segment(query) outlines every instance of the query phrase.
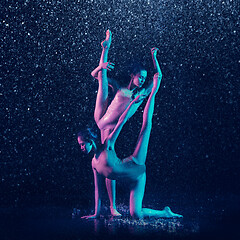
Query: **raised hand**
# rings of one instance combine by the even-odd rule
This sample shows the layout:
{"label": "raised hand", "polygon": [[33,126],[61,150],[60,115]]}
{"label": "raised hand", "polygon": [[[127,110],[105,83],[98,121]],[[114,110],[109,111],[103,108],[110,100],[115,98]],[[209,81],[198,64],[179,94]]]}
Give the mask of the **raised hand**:
{"label": "raised hand", "polygon": [[114,67],[115,64],[110,62],[103,62],[105,63],[101,63],[100,66],[102,69],[106,69],[110,71],[114,69],[115,65]]}
{"label": "raised hand", "polygon": [[155,48],[151,48],[151,53],[153,57],[156,57],[157,53],[159,50],[158,48],[154,47]]}

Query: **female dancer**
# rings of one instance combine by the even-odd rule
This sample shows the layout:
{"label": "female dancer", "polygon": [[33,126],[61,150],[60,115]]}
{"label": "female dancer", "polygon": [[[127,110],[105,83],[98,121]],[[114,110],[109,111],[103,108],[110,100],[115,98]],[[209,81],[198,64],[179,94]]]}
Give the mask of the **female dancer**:
{"label": "female dancer", "polygon": [[[152,86],[152,82],[147,88],[142,88],[147,76],[147,71],[143,66],[139,65],[134,68],[131,74],[131,79],[129,85],[125,88],[121,88],[114,80],[107,78],[107,70],[111,71],[114,67],[114,63],[108,62],[108,53],[111,44],[112,34],[108,29],[106,35],[106,39],[101,43],[102,47],[102,52],[99,64],[97,68],[92,71],[92,76],[98,79],[99,85],[97,96],[96,105],[94,115],[95,120],[98,126],[101,131],[101,135],[102,143],[106,139],[113,130],[117,123],[119,118],[124,111],[129,105],[134,98],[140,95],[144,95],[146,97],[150,94]],[[160,67],[156,57],[158,49],[156,48],[151,48],[151,53],[155,70],[161,75]],[[113,88],[115,95],[114,99],[108,107],[108,84]],[[137,108],[141,105],[142,101],[141,101],[133,107],[129,116],[130,117],[136,112]]]}
{"label": "female dancer", "polygon": [[[106,38],[101,44],[102,48],[102,52],[99,64],[99,66],[92,72],[92,76],[99,80],[99,85],[94,116],[96,122],[101,132],[101,140],[103,144],[105,140],[114,129],[120,116],[129,105],[134,98],[140,95],[147,96],[150,94],[152,86],[152,82],[145,90],[142,86],[146,79],[147,75],[147,71],[141,65],[137,65],[133,71],[131,75],[131,80],[127,88],[121,88],[114,80],[107,78],[107,70],[111,71],[114,67],[114,63],[107,62],[108,56],[108,52],[110,48],[112,38],[112,34],[110,30],[107,30],[106,34]],[[110,208],[112,216],[118,216],[122,215],[116,210],[115,198],[116,200],[116,181],[106,178],[105,181],[107,189],[110,202]],[[160,67],[156,57],[158,49],[152,47],[151,52],[154,66],[157,72],[161,74]],[[115,95],[114,99],[108,107],[108,84],[113,88]],[[142,102],[142,101],[137,102],[131,109],[131,113],[128,114],[130,118],[136,111]]]}
{"label": "female dancer", "polygon": [[[147,217],[162,217],[166,218],[181,217],[183,216],[172,212],[169,207],[165,207],[164,210],[155,210],[146,208],[142,208],[142,202],[144,194],[146,179],[145,164],[151,128],[156,94],[159,88],[162,76],[157,73],[154,75],[153,82],[153,86],[149,97],[143,112],[143,122],[135,150],[132,155],[122,160],[118,158],[114,149],[115,143],[120,132],[123,126],[129,118],[132,111],[136,104],[139,104],[145,96],[140,95],[134,99],[120,117],[114,129],[104,142],[104,144],[98,143],[92,134],[87,130],[79,132],[78,137],[78,141],[82,150],[88,153],[93,150],[95,154],[92,160],[92,167],[94,175],[95,189],[95,215],[85,216],[82,218],[96,218],[100,216],[101,198],[101,190],[103,179],[105,178],[117,180],[124,180],[129,182],[130,188],[130,213],[132,217],[140,218]],[[103,76],[100,71],[98,74],[98,79],[101,80]],[[97,99],[101,96],[97,95]]]}

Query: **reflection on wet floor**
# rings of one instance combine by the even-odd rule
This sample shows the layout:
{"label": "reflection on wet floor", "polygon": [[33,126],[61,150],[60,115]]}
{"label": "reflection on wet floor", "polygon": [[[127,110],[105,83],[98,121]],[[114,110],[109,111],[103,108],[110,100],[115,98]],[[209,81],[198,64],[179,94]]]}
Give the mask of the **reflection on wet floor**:
{"label": "reflection on wet floor", "polygon": [[[160,235],[164,233],[171,235],[179,235],[186,236],[192,233],[199,233],[199,224],[196,220],[188,222],[183,218],[177,219],[165,219],[161,218],[157,219],[153,218],[148,218],[137,220],[130,217],[128,210],[128,206],[119,204],[118,207],[119,212],[123,215],[120,217],[113,217],[110,215],[101,215],[100,219],[88,220],[83,220],[88,222],[93,228],[96,235],[100,234],[104,230],[110,234],[119,234],[119,232],[124,232],[135,235],[144,234],[144,235],[149,234],[155,234]],[[79,219],[81,215],[81,210],[74,208],[72,214],[72,219]]]}
{"label": "reflection on wet floor", "polygon": [[[130,217],[129,212],[129,207],[125,204],[121,204],[117,205],[117,209],[121,212],[122,216],[114,218],[110,216],[108,207],[103,206],[100,218],[91,220],[82,219],[81,216],[91,214],[93,210],[85,208],[75,208],[50,206],[15,208],[11,207],[7,208],[0,208],[0,232],[1,240],[29,239],[60,240],[102,239],[106,240],[111,239],[152,239],[215,239],[240,239],[235,237],[240,235],[237,230],[239,225],[239,221],[237,212],[223,211],[222,204],[215,202],[215,205],[202,205],[197,208],[193,205],[184,206],[184,212],[179,211],[184,217],[180,219],[160,219],[148,218],[140,220],[135,220]],[[175,206],[173,210],[180,209]],[[155,203],[152,207],[157,206]]]}
{"label": "reflection on wet floor", "polygon": [[0,221],[2,240],[21,239],[56,239],[60,240],[65,239],[100,239],[104,236],[104,239],[114,239],[115,237],[127,239],[137,237],[139,238],[144,237],[144,239],[153,236],[159,236],[171,237],[175,236],[182,237],[188,236],[199,231],[199,223],[195,221],[183,219],[150,219],[136,220],[132,219],[128,213],[128,207],[125,205],[119,205],[118,208],[121,212],[123,216],[114,218],[103,213],[99,219],[86,220],[81,218],[83,212],[74,208],[72,212],[70,209],[55,207],[45,207],[18,209],[1,209],[1,213],[2,217]]}
{"label": "reflection on wet floor", "polygon": [[[161,219],[154,219],[135,220],[127,218],[111,218],[107,219],[105,218],[103,219],[97,219],[93,220],[94,226],[94,231],[96,234],[100,234],[103,227],[110,234],[118,234],[120,230],[121,231],[125,231],[127,233],[135,235],[141,234],[158,233],[158,234],[162,233],[177,234],[184,233],[185,228],[183,223],[181,223],[181,220],[177,220],[175,219],[171,220]],[[193,226],[195,227],[189,231],[197,232],[198,230],[198,226]]]}

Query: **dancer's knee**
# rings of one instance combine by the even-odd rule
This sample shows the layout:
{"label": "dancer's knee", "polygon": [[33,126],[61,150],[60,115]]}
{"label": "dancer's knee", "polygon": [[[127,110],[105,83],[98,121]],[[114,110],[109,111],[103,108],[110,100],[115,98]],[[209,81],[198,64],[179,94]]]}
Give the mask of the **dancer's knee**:
{"label": "dancer's knee", "polygon": [[141,210],[131,209],[130,207],[130,213],[131,217],[135,219],[139,219],[143,218],[143,214]]}

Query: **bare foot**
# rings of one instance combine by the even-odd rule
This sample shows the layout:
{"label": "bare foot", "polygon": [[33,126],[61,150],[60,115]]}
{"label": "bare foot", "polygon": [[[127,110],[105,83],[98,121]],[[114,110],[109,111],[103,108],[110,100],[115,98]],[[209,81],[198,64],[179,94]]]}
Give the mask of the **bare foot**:
{"label": "bare foot", "polygon": [[112,208],[110,208],[111,212],[111,215],[115,217],[118,217],[123,215],[119,213],[116,209]]}
{"label": "bare foot", "polygon": [[183,216],[182,215],[173,213],[169,207],[167,205],[164,209],[165,213],[165,218],[183,218]]}
{"label": "bare foot", "polygon": [[107,30],[106,33],[106,38],[103,42],[102,40],[101,46],[106,49],[109,48],[110,48],[112,36],[112,34],[110,30]]}

